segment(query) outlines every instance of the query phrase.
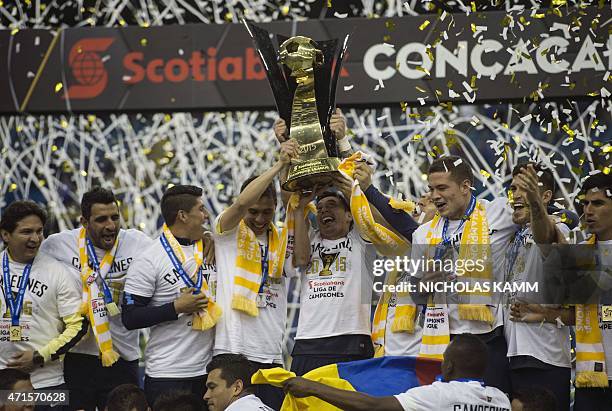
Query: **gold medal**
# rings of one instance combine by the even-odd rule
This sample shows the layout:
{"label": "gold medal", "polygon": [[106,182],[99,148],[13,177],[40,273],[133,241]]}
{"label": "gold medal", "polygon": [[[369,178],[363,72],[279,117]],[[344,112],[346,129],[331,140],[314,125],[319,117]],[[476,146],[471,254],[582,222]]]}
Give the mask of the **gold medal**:
{"label": "gold medal", "polygon": [[612,322],[612,305],[602,305],[601,308],[601,316],[602,322]]}
{"label": "gold medal", "polygon": [[22,330],[20,325],[12,325],[11,324],[9,334],[10,332],[10,341],[15,342],[20,342],[22,339]]}
{"label": "gold medal", "polygon": [[119,310],[115,302],[111,302],[107,304],[106,303],[106,308],[109,315],[111,316],[115,316],[119,314],[120,314]]}

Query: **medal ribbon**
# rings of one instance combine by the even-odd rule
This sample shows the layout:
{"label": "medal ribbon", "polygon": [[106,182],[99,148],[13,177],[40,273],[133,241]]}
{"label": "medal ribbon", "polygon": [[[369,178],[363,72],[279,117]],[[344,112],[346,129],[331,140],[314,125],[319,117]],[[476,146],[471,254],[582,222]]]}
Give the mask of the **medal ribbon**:
{"label": "medal ribbon", "polygon": [[11,285],[9,263],[8,250],[4,253],[2,262],[3,272],[3,276],[4,286],[7,304],[11,315],[11,326],[19,326],[19,319],[21,314],[25,292],[29,279],[32,263],[26,265],[23,272],[16,297],[14,295],[11,289]]}

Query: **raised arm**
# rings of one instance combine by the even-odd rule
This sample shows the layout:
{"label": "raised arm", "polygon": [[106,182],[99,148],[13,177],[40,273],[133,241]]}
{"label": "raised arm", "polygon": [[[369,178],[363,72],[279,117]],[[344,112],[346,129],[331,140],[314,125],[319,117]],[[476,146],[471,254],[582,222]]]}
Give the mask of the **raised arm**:
{"label": "raised arm", "polygon": [[515,182],[519,188],[525,191],[530,210],[530,222],[535,244],[551,244],[558,241],[558,237],[554,222],[549,218],[546,205],[544,201],[543,196],[540,192],[540,188],[538,184],[538,176],[532,165],[528,165],[520,171],[520,172],[515,178]]}
{"label": "raised arm", "polygon": [[358,162],[355,168],[354,177],[357,180],[369,203],[374,206],[384,221],[398,233],[404,237],[407,241],[412,241],[412,235],[419,225],[409,214],[401,210],[397,210],[389,205],[389,199],[380,192],[372,183],[371,178],[373,169],[363,162]]}
{"label": "raised arm", "polygon": [[228,209],[223,212],[219,218],[220,231],[224,232],[235,228],[251,206],[257,202],[266,189],[272,182],[275,176],[290,164],[291,158],[297,156],[298,145],[294,138],[281,143],[281,148],[280,159],[271,168],[255,179],[241,192],[236,200]]}
{"label": "raised arm", "polygon": [[300,377],[296,377],[286,381],[283,386],[286,393],[290,393],[296,397],[303,397],[314,396],[335,406],[343,410],[352,411],[403,411],[403,408],[398,400],[394,396],[376,397],[358,392],[339,389]]}
{"label": "raised arm", "polygon": [[311,191],[313,192],[305,193],[300,193],[300,200],[298,206],[294,211],[295,223],[295,235],[294,242],[293,265],[296,267],[305,268],[310,263],[311,253],[310,236],[309,238],[310,223],[307,217],[304,215],[306,206],[314,197],[316,190]]}

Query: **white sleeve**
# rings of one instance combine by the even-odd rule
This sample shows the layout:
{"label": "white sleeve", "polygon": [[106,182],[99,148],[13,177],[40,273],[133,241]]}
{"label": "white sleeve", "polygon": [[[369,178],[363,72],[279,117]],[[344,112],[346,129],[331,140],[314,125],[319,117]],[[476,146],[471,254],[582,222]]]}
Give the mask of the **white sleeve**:
{"label": "white sleeve", "polygon": [[[410,259],[415,262],[423,261],[425,257],[428,245],[426,241],[425,236],[421,234],[424,231],[420,228],[426,226],[420,226],[413,234],[413,241],[411,251]],[[419,278],[423,278],[423,263],[418,263],[413,266],[418,268],[412,272],[412,276]]]}
{"label": "white sleeve", "polygon": [[127,272],[124,292],[144,297],[152,297],[155,291],[156,285],[156,270],[149,258],[145,255],[138,258],[131,263]]}
{"label": "white sleeve", "polygon": [[57,298],[58,313],[62,318],[79,312],[81,303],[81,291],[72,277],[71,268],[66,266],[62,263],[58,262],[53,266],[57,268],[55,275],[57,279],[57,288],[56,292]]}
{"label": "white sleeve", "polygon": [[223,231],[221,231],[220,223],[220,219],[223,214],[226,211],[223,211],[215,218],[212,229],[212,233],[214,237],[225,237],[232,234],[236,232],[238,225],[235,227],[229,230]]}
{"label": "white sleeve", "polygon": [[51,235],[43,241],[38,251],[56,259],[54,256],[57,255],[58,237],[55,235]]}
{"label": "white sleeve", "polygon": [[427,385],[413,388],[401,394],[395,396],[405,411],[437,410],[439,410],[441,392],[433,385]]}

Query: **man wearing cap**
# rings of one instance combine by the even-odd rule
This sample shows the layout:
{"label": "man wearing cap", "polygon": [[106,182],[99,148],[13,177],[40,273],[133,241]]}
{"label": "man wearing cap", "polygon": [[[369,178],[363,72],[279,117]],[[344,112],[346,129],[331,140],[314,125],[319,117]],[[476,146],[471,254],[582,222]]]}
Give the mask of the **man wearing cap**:
{"label": "man wearing cap", "polygon": [[300,202],[295,212],[295,234],[294,265],[300,269],[302,277],[300,295],[300,311],[296,339],[292,354],[293,358],[291,369],[299,376],[311,370],[329,364],[371,358],[373,354],[370,319],[371,296],[373,283],[372,266],[376,254],[372,244],[362,239],[354,227],[348,202],[343,194],[335,188],[330,188],[318,194],[316,201],[318,230],[311,230],[308,219],[304,217],[304,209],[313,197],[315,192],[301,195]]}

